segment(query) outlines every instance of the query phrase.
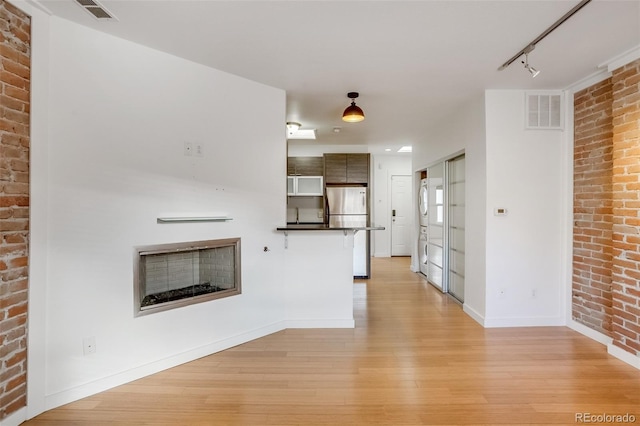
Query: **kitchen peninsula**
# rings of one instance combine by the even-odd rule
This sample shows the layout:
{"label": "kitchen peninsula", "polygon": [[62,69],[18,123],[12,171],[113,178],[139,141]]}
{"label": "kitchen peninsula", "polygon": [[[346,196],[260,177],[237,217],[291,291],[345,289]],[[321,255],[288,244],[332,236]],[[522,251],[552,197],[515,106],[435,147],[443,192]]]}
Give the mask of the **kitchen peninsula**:
{"label": "kitchen peninsula", "polygon": [[362,232],[353,232],[353,277],[358,278],[370,278],[370,233],[366,228],[370,226],[370,153],[325,153],[321,155],[302,157],[287,157],[287,225],[296,227],[285,230],[323,230],[345,228],[352,231],[359,228]]}
{"label": "kitchen peninsula", "polygon": [[313,225],[290,225],[277,228],[277,231],[283,232],[285,248],[285,275],[287,319],[289,328],[320,328],[324,327],[337,328],[353,328],[355,324],[353,317],[353,275],[354,237],[356,233],[385,229],[381,227],[351,228],[331,228],[323,223]]}
{"label": "kitchen peninsula", "polygon": [[369,232],[385,228],[370,226],[369,211],[370,155],[366,153],[325,153],[321,156],[309,157],[287,157],[287,225],[276,229],[284,235],[285,259],[285,280],[287,291],[288,321],[291,327],[353,327],[353,278],[368,278],[370,273],[369,261],[370,253]]}

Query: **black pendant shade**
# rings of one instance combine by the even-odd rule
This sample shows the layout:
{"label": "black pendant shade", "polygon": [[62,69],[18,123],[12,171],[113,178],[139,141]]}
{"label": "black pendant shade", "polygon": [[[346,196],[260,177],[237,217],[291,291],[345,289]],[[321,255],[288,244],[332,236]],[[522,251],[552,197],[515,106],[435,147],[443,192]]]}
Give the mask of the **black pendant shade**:
{"label": "black pendant shade", "polygon": [[351,105],[346,108],[343,113],[342,120],[346,122],[358,122],[363,121],[365,117],[362,109],[355,104],[355,99],[359,96],[359,92],[349,92],[348,95],[349,98],[352,99]]}

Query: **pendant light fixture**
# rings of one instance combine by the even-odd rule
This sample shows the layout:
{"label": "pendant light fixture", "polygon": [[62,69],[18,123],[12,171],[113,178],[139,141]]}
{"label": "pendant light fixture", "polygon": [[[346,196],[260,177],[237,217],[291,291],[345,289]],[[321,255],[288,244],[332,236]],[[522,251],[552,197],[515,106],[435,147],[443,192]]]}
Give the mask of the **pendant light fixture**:
{"label": "pendant light fixture", "polygon": [[346,122],[358,122],[363,121],[365,117],[364,113],[360,107],[356,106],[355,99],[359,97],[359,92],[349,92],[347,96],[352,100],[351,105],[346,108],[343,113],[342,120]]}

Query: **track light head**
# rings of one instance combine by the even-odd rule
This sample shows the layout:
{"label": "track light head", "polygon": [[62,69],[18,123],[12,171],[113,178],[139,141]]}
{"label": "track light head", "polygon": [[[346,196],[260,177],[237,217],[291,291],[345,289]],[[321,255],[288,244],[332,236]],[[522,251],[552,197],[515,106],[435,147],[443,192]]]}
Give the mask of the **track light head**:
{"label": "track light head", "polygon": [[[525,61],[520,61],[524,64],[524,68],[528,70],[533,78],[537,77],[540,73],[541,71],[529,65],[528,60],[528,52],[525,52]],[[533,48],[532,47],[529,51],[533,50]]]}

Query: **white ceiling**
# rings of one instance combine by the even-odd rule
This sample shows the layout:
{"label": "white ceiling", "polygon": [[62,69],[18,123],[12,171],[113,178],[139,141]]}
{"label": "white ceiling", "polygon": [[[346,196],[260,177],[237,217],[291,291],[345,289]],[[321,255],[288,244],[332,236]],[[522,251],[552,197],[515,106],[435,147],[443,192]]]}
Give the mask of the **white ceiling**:
{"label": "white ceiling", "polygon": [[[640,1],[594,0],[538,44],[529,57],[529,63],[543,72],[533,80],[518,60],[505,70],[497,71],[499,67],[579,2],[574,0],[368,1],[275,1],[101,0],[102,5],[119,19],[111,22],[97,21],[73,0],[35,0],[54,14],[86,26],[262,83],[284,89],[287,94],[287,120],[300,122],[304,128],[317,128],[318,141],[304,143],[368,145],[371,152],[419,143],[429,126],[486,89],[561,89],[598,71],[599,65],[640,44]],[[366,119],[360,123],[343,123],[340,115],[350,102],[346,95],[350,91],[361,92],[357,104],[365,111]],[[333,127],[342,127],[341,133],[333,133]]]}

